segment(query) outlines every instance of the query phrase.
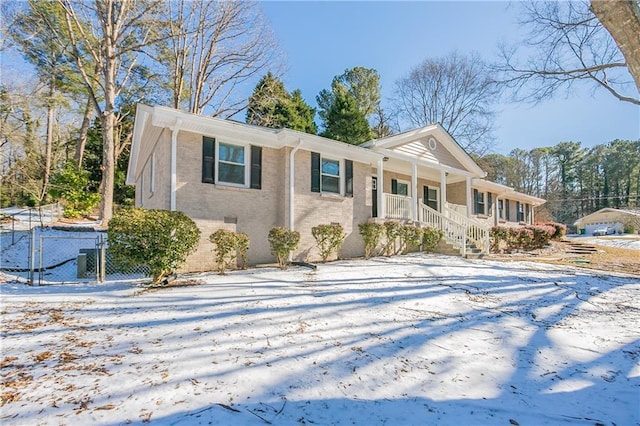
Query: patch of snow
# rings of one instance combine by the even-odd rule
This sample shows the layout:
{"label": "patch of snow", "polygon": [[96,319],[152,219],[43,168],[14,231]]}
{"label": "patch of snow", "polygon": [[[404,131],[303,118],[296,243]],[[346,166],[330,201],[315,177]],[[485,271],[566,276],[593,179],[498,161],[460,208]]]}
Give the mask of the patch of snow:
{"label": "patch of snow", "polygon": [[502,262],[423,254],[321,264],[316,271],[295,267],[285,271],[266,268],[220,274],[193,274],[182,278],[202,281],[202,285],[145,291],[130,283],[99,285],[79,284],[33,288],[17,283],[2,283],[2,351],[5,392],[0,421],[8,425],[45,423],[94,424],[151,423],[161,425],[232,424],[236,425],[365,424],[439,425],[530,424],[639,424],[638,401],[640,390],[640,281],[570,267],[522,262]]}
{"label": "patch of snow", "polygon": [[623,234],[619,235],[602,237],[584,236],[571,236],[571,238],[583,243],[589,244],[615,247],[636,250],[640,250],[640,236],[636,235]]}

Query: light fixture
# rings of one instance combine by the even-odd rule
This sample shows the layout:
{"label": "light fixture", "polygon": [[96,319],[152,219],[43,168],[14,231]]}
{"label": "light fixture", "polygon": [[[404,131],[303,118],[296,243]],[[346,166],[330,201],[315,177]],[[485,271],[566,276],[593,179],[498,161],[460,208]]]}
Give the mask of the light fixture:
{"label": "light fixture", "polygon": [[384,156],[382,160],[385,162],[389,161],[389,157]]}

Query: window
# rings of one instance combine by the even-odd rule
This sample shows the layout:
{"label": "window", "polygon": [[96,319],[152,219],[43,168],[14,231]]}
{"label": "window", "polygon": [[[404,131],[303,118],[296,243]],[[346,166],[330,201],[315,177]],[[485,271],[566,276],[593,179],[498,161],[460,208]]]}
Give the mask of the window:
{"label": "window", "polygon": [[312,151],[311,156],[311,191],[321,193],[342,194],[344,189],[344,195],[348,197],[353,196],[354,183],[353,180],[353,161],[349,160],[341,160],[322,156],[318,153]]}
{"label": "window", "polygon": [[321,161],[321,192],[340,193],[340,162],[337,160],[322,158]]}
{"label": "window", "polygon": [[481,192],[480,192],[476,189],[473,190],[474,194],[474,214],[479,215],[484,215],[485,213],[485,194]]}
{"label": "window", "polygon": [[403,181],[399,181],[395,179],[392,179],[391,184],[391,190],[392,194],[405,196],[409,196],[411,195],[410,190],[410,186],[408,182]]}
{"label": "window", "polygon": [[520,222],[524,222],[524,215],[523,204],[519,202],[516,202],[517,221]]}
{"label": "window", "polygon": [[202,178],[202,183],[212,183],[224,185],[243,187],[250,187],[256,189],[261,189],[261,174],[262,148],[257,146],[234,144],[223,142],[218,142],[213,138],[203,137]]}
{"label": "window", "polygon": [[438,210],[438,193],[437,189],[432,187],[424,186],[423,189],[423,203],[434,210]]}
{"label": "window", "polygon": [[245,186],[246,179],[245,174],[246,169],[245,164],[245,148],[246,147],[219,142],[218,154],[216,183],[225,183],[242,186]]}

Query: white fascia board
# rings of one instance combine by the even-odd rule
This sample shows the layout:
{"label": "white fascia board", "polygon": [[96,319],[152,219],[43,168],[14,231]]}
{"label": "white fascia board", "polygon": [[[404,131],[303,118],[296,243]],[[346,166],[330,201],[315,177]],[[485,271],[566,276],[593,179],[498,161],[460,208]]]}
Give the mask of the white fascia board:
{"label": "white fascia board", "polygon": [[383,157],[387,157],[392,158],[403,161],[412,164],[414,163],[421,166],[438,170],[442,170],[449,173],[462,176],[469,177],[475,177],[476,175],[466,170],[459,169],[452,167],[433,162],[422,160],[407,154],[397,152],[386,149],[376,149],[377,153],[383,154]]}
{"label": "white fascia board", "polygon": [[142,136],[150,116],[153,112],[153,108],[143,104],[137,104],[136,109],[136,114],[134,122],[134,127],[132,139],[131,150],[125,184],[130,185],[134,185],[137,179],[137,168],[138,158],[142,141]]}
{"label": "white fascia board", "polygon": [[514,189],[508,186],[500,184],[490,181],[482,179],[474,178],[472,181],[472,187],[479,189],[487,190],[500,195],[514,191]]}
{"label": "white fascia board", "polygon": [[154,126],[173,128],[176,124],[176,122],[181,121],[180,130],[218,137],[222,139],[249,141],[258,145],[266,146],[276,148],[281,148],[284,146],[281,140],[278,136],[279,130],[250,125],[212,117],[208,117],[185,112],[165,107],[157,106],[153,108],[153,118],[152,122]]}
{"label": "white fascia board", "polygon": [[301,143],[300,147],[303,149],[321,153],[322,154],[343,158],[363,163],[376,163],[384,157],[384,155],[369,149],[326,138],[289,129],[284,129],[281,131],[284,135],[283,139],[286,141],[287,146],[294,147]]}
{"label": "white fascia board", "polygon": [[470,172],[473,177],[485,177],[486,174],[469,155],[441,125],[437,124],[433,124],[387,137],[367,142],[361,146],[377,150],[383,148],[389,149],[420,139],[430,136],[435,136],[444,147],[451,152],[458,161]]}

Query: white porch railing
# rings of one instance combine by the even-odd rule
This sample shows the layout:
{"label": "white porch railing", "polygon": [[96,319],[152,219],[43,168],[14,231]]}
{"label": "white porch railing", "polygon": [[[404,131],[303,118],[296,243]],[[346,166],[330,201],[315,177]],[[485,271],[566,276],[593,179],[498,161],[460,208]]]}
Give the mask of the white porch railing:
{"label": "white porch railing", "polygon": [[489,226],[472,218],[469,218],[462,214],[456,209],[450,209],[449,206],[458,206],[456,205],[448,204],[444,214],[453,221],[464,226],[467,230],[467,240],[485,253],[489,253]]}
{"label": "white porch railing", "polygon": [[412,219],[412,198],[407,196],[384,193],[385,207],[385,213],[387,218],[396,219],[408,220]]}
{"label": "white porch railing", "polygon": [[[489,227],[483,223],[467,217],[456,210],[448,208],[452,204],[447,204],[442,214],[419,201],[418,208],[418,216],[417,220],[428,226],[439,230],[443,232],[445,240],[455,248],[460,250],[462,255],[466,257],[467,247],[467,243],[471,243],[481,250],[485,253],[489,253]],[[412,220],[412,197],[384,193],[385,211],[385,217],[391,219],[408,220]]]}
{"label": "white porch railing", "polygon": [[440,230],[443,234],[445,240],[455,248],[461,251],[462,256],[466,256],[466,237],[467,235],[465,226],[462,224],[456,223],[446,216],[427,206],[421,203],[420,204],[419,209],[421,222],[430,227]]}

